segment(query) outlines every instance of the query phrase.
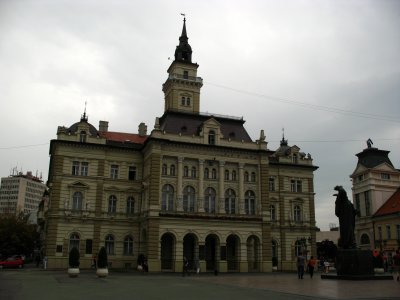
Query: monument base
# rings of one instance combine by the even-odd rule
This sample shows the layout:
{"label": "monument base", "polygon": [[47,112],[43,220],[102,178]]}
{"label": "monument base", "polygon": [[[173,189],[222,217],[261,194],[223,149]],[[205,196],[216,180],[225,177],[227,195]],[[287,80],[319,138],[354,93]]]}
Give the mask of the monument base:
{"label": "monument base", "polygon": [[374,275],[373,256],[372,251],[368,250],[352,249],[338,249],[337,251],[335,267],[336,267],[338,277],[339,276],[361,276]]}
{"label": "monument base", "polygon": [[337,252],[335,265],[337,274],[325,274],[321,275],[321,279],[348,280],[393,280],[392,275],[378,274],[374,274],[373,258],[372,251],[368,250],[352,249],[338,249]]}

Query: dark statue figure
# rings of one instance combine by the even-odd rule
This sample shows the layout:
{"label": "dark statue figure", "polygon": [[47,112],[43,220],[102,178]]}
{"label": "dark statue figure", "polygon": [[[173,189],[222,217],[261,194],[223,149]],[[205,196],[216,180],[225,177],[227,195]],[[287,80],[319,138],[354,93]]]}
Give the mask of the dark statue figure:
{"label": "dark statue figure", "polygon": [[354,232],[355,228],[355,221],[356,211],[352,203],[348,199],[346,191],[344,190],[342,186],[337,186],[333,189],[339,193],[333,195],[336,196],[335,209],[335,214],[339,219],[340,236],[339,243],[339,248],[346,249],[352,249],[356,248],[355,236]]}

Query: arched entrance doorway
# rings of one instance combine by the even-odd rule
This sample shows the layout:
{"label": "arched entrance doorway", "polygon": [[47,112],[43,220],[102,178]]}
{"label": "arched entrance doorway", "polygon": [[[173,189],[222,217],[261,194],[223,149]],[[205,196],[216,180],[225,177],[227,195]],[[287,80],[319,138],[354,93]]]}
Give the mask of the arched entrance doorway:
{"label": "arched entrance doorway", "polygon": [[227,270],[232,272],[239,271],[240,251],[239,247],[240,243],[239,238],[235,235],[229,235],[226,241],[226,245],[227,263]]}
{"label": "arched entrance doorway", "polygon": [[260,270],[260,242],[258,237],[256,236],[250,236],[247,240],[247,252],[248,268],[249,272],[259,272]]}
{"label": "arched entrance doorway", "polygon": [[175,240],[174,236],[170,233],[165,233],[161,238],[161,270],[164,271],[173,271],[174,261],[175,244]]}
{"label": "arched entrance doorway", "polygon": [[194,269],[196,266],[196,262],[198,259],[198,252],[195,250],[198,249],[198,242],[197,237],[193,234],[186,234],[183,240],[183,256],[184,256],[188,259],[190,269]]}
{"label": "arched entrance doorway", "polygon": [[219,241],[217,236],[215,235],[209,235],[206,237],[205,244],[206,252],[205,250],[206,270],[209,271],[213,271],[218,269],[217,265],[219,261],[218,256],[218,252],[217,250],[219,246]]}

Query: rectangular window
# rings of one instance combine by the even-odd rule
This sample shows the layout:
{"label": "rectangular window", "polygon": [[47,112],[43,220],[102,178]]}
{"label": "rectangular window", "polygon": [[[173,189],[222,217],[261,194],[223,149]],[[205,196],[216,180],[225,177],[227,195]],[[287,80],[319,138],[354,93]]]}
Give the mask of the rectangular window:
{"label": "rectangular window", "polygon": [[365,208],[366,212],[365,210],[366,216],[368,216],[370,215],[370,204],[369,195],[369,191],[365,191],[367,192],[364,192]]}
{"label": "rectangular window", "polygon": [[382,230],[381,226],[378,226],[378,240],[382,240]]}
{"label": "rectangular window", "polygon": [[391,230],[390,225],[387,224],[386,227],[386,238],[387,240],[391,239]]}
{"label": "rectangular window", "polygon": [[72,164],[72,175],[79,175],[79,168],[80,164],[79,161],[73,161]]}
{"label": "rectangular window", "polygon": [[300,180],[291,180],[291,192],[302,192],[302,181]]}
{"label": "rectangular window", "polygon": [[386,180],[390,180],[390,174],[386,173],[381,173],[381,179]]}
{"label": "rectangular window", "polygon": [[400,240],[400,224],[397,224],[396,227],[396,238],[399,242]]}
{"label": "rectangular window", "polygon": [[183,77],[184,79],[188,79],[189,75],[188,76],[188,71],[183,71]]}
{"label": "rectangular window", "polygon": [[275,191],[275,179],[272,177],[270,177],[269,180],[269,191]]}
{"label": "rectangular window", "polygon": [[136,167],[132,166],[129,167],[128,179],[131,180],[136,180]]}
{"label": "rectangular window", "polygon": [[88,176],[88,167],[89,163],[87,162],[82,162],[81,165],[81,176]]}
{"label": "rectangular window", "polygon": [[86,239],[85,254],[92,254],[92,239]]}
{"label": "rectangular window", "polygon": [[359,194],[355,194],[355,207],[361,217],[360,203],[360,199],[359,195],[360,196]]}
{"label": "rectangular window", "polygon": [[56,245],[56,252],[58,253],[62,253],[63,249],[63,245]]}
{"label": "rectangular window", "polygon": [[118,165],[111,165],[110,175],[111,179],[118,179],[118,175],[119,167]]}

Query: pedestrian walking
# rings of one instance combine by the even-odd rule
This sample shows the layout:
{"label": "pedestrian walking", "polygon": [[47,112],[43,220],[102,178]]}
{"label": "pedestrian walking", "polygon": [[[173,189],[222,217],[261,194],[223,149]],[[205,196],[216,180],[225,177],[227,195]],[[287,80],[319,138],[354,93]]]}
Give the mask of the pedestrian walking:
{"label": "pedestrian walking", "polygon": [[399,281],[400,281],[400,249],[396,250],[396,254],[393,257],[393,273],[394,273],[396,277],[397,275],[396,280]]}
{"label": "pedestrian walking", "polygon": [[303,279],[304,273],[305,262],[306,260],[303,254],[297,256],[297,267],[298,275],[298,279]]}
{"label": "pedestrian walking", "polygon": [[92,263],[91,268],[96,269],[97,265],[97,258],[95,253],[92,257]]}
{"label": "pedestrian walking", "polygon": [[324,263],[324,273],[327,274],[329,273],[330,264],[328,260],[325,260]]}
{"label": "pedestrian walking", "polygon": [[186,273],[189,277],[190,276],[189,271],[189,263],[185,255],[183,258],[183,267],[182,276],[184,277]]}
{"label": "pedestrian walking", "polygon": [[307,268],[310,275],[310,278],[313,278],[314,271],[317,261],[314,257],[315,256],[311,256],[310,260],[308,261]]}

